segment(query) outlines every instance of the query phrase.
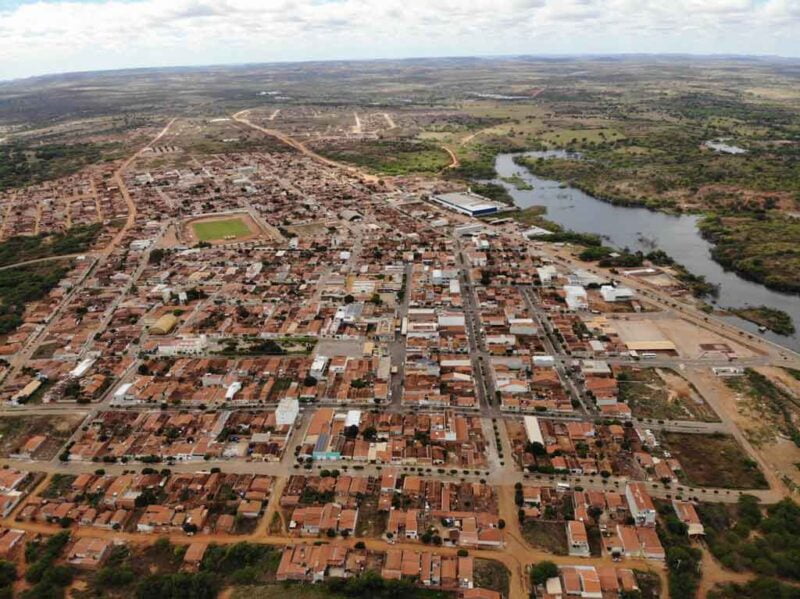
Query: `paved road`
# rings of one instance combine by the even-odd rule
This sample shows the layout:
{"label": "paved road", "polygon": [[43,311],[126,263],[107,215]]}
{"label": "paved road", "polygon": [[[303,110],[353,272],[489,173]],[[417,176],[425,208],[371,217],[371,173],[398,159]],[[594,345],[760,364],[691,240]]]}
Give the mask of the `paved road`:
{"label": "paved road", "polygon": [[[406,337],[402,335],[397,335],[394,341],[389,343],[389,353],[392,366],[397,368],[397,372],[391,375],[391,406],[399,409],[402,405],[403,388],[405,373]],[[404,296],[397,310],[397,317],[402,325],[403,321],[408,315],[412,285],[413,264],[406,264],[404,270]]]}

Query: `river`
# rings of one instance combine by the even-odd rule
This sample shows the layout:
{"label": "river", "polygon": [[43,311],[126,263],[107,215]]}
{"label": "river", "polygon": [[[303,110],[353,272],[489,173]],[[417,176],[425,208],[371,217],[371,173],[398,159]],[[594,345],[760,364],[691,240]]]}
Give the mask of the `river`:
{"label": "river", "polygon": [[[577,189],[565,187],[560,182],[537,177],[524,168],[514,163],[515,154],[500,154],[496,160],[496,169],[500,177],[519,177],[533,186],[533,190],[519,190],[513,185],[499,179],[494,181],[507,189],[518,207],[543,206],[547,208],[546,218],[574,231],[600,234],[610,246],[646,252],[656,248],[663,250],[693,273],[705,276],[708,281],[719,285],[718,305],[722,307],[767,306],[790,314],[796,327],[800,327],[800,296],[770,290],[759,284],[745,280],[732,272],[726,271],[710,257],[711,244],[702,238],[697,228],[698,215],[671,215],[642,208],[616,206],[598,199]],[[767,332],[761,335],[791,350],[800,351],[800,332],[790,337]],[[734,316],[724,317],[741,328],[758,334],[758,326]],[[545,158],[566,155],[563,151],[527,152],[528,156]]]}

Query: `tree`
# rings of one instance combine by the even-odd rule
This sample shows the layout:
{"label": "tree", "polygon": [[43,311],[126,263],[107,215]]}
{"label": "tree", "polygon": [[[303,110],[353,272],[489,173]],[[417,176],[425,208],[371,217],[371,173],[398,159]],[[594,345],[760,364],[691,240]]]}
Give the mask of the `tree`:
{"label": "tree", "polygon": [[559,573],[558,566],[554,563],[550,561],[540,561],[532,566],[530,572],[531,580],[534,585],[542,585],[550,578],[557,577]]}
{"label": "tree", "polygon": [[0,560],[0,587],[5,587],[11,585],[17,578],[17,573],[16,566],[14,563],[4,560]]}

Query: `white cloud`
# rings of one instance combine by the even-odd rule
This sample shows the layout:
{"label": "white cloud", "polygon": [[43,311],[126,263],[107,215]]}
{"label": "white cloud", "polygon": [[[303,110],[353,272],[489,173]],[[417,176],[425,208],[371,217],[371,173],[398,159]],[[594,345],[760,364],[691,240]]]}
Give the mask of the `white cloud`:
{"label": "white cloud", "polygon": [[47,72],[138,66],[225,62],[440,55],[615,52],[725,52],[800,55],[800,0],[287,0],[152,0],[91,2],[50,0],[27,3],[0,13],[0,78],[19,77]]}

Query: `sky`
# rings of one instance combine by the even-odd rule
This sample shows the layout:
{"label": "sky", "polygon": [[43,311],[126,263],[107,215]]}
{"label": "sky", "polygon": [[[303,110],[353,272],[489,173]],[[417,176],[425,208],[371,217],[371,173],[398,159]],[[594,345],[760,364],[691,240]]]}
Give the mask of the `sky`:
{"label": "sky", "polygon": [[46,0],[0,0],[0,80],[63,72],[142,67],[288,61],[525,54],[664,53],[777,55],[800,58],[800,0]]}

